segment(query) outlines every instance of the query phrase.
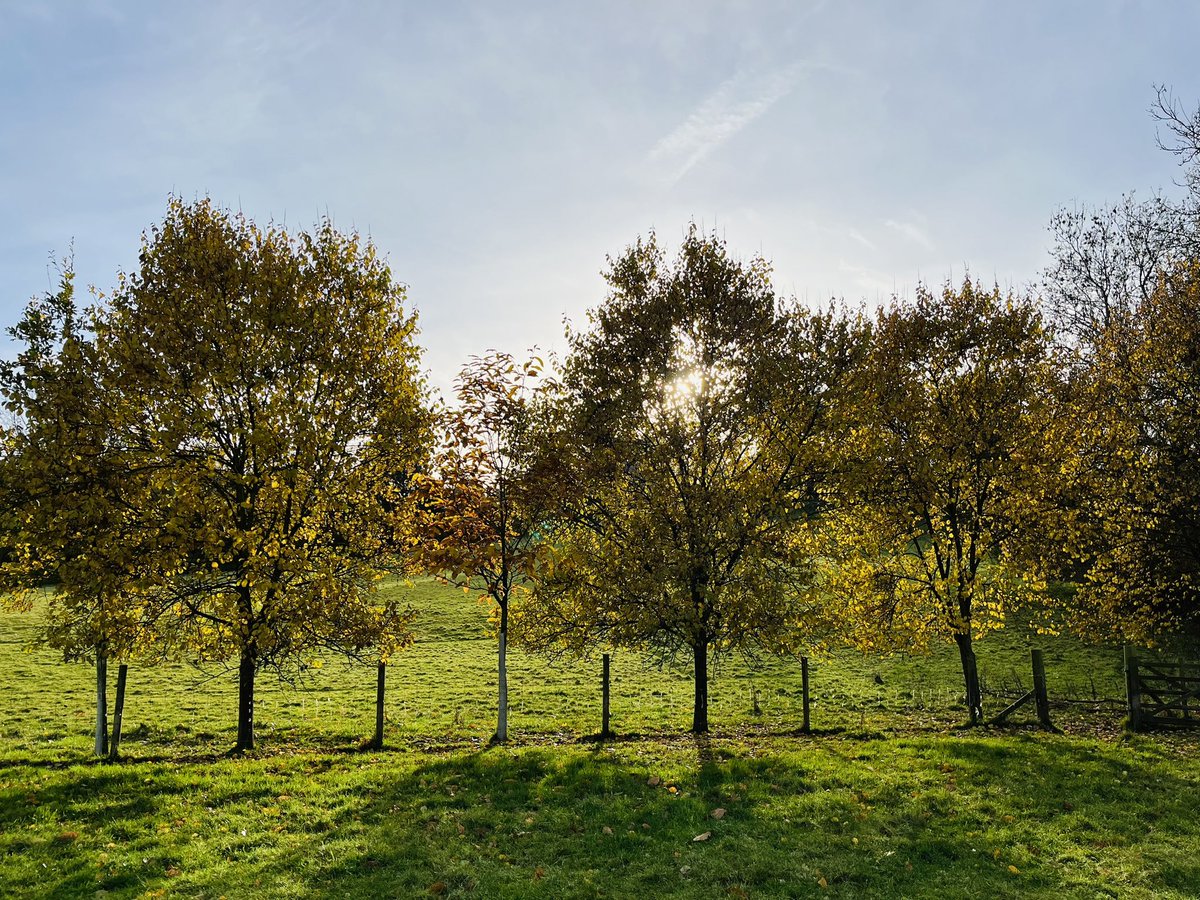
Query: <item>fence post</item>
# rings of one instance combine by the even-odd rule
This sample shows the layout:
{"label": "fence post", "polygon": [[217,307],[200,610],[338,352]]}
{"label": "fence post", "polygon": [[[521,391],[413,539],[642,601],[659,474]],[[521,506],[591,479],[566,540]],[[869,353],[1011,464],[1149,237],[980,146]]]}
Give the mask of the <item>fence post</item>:
{"label": "fence post", "polygon": [[607,737],[611,735],[610,724],[610,653],[604,653],[602,657],[602,722],[601,737]]}
{"label": "fence post", "polygon": [[1048,696],[1044,664],[1043,653],[1042,649],[1031,649],[1031,655],[1033,678],[1034,694],[1037,716],[1040,725],[1047,730],[1053,728],[1050,718]]}
{"label": "fence post", "polygon": [[1134,731],[1139,730],[1141,725],[1141,690],[1136,653],[1127,645],[1124,649],[1124,657],[1127,697],[1129,728]]}
{"label": "fence post", "polygon": [[116,689],[116,695],[112,728],[112,734],[108,749],[108,759],[115,762],[118,758],[122,727],[122,723],[128,665],[124,663],[119,665]]}
{"label": "fence post", "polygon": [[805,656],[801,656],[801,663],[802,685],[802,707],[803,723],[802,730],[807,734],[810,730],[810,703],[809,680],[809,659]]}
{"label": "fence post", "polygon": [[97,649],[95,665],[96,677],[96,702],[95,755],[99,757],[105,757],[108,750],[107,693],[107,661],[102,647]]}
{"label": "fence post", "polygon": [[377,666],[376,720],[375,727],[375,733],[372,743],[373,749],[382,750],[384,739],[384,715],[385,697],[386,663],[381,660]]}

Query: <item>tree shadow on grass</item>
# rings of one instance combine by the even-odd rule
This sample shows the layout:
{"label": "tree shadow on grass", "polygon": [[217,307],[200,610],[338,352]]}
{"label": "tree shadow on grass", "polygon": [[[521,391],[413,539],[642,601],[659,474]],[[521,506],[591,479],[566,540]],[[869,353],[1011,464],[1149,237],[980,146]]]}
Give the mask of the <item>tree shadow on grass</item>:
{"label": "tree shadow on grass", "polygon": [[[1136,852],[1144,889],[1186,891],[1196,873],[1194,857],[1174,850],[1200,841],[1192,811],[1200,805],[1197,782],[1172,775],[1123,748],[1099,748],[1041,736],[1013,740],[982,736],[881,745],[865,759],[817,741],[782,750],[692,738],[662,748],[649,741],[626,741],[609,754],[582,747],[511,747],[429,756],[401,753],[245,760],[218,764],[95,766],[59,774],[35,791],[36,808],[17,785],[0,790],[0,829],[5,853],[28,853],[31,865],[9,889],[22,896],[82,896],[101,888],[116,894],[165,888],[187,895],[380,897],[442,894],[496,897],[700,896],[963,896],[967,888],[978,896],[1095,896],[1095,866],[1120,865]],[[156,824],[174,815],[202,834],[181,844],[156,835]],[[96,867],[101,848],[115,837],[132,868],[112,873]],[[40,819],[39,807],[81,834],[67,841],[27,827]],[[196,826],[214,807],[228,831]]]}

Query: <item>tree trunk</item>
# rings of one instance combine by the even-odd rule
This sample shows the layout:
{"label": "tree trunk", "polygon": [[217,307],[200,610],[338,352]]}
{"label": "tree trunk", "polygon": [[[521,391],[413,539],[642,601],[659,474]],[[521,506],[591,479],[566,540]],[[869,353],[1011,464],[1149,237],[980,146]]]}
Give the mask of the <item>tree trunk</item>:
{"label": "tree trunk", "polygon": [[498,723],[495,738],[495,742],[502,743],[507,741],[508,727],[508,694],[506,660],[508,620],[508,612],[507,603],[503,602],[501,606],[501,614],[499,634],[498,665]]}
{"label": "tree trunk", "polygon": [[254,682],[257,665],[252,649],[244,647],[240,660],[238,680],[238,716],[237,737],[234,752],[242,752],[254,749]]}
{"label": "tree trunk", "polygon": [[966,691],[966,699],[970,724],[977,725],[982,722],[981,695],[977,667],[977,661],[972,645],[972,638],[970,632],[955,634],[955,639],[959,650]]}
{"label": "tree trunk", "polygon": [[693,647],[694,655],[694,700],[693,721],[691,731],[696,734],[707,733],[709,729],[708,710],[708,653],[707,640],[703,639]]}
{"label": "tree trunk", "polygon": [[108,759],[115,762],[118,758],[122,727],[123,712],[128,664],[120,664],[118,671],[111,740],[108,750]]}
{"label": "tree trunk", "polygon": [[107,660],[105,650],[101,647],[97,649],[95,664],[96,678],[95,756],[102,757],[107,755],[108,739],[107,702]]}

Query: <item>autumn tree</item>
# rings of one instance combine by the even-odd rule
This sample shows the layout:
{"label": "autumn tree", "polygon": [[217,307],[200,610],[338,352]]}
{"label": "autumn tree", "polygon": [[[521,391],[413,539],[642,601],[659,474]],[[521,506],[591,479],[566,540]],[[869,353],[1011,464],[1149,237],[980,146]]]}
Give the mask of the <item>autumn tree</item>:
{"label": "autumn tree", "polygon": [[942,634],[958,645],[971,723],[981,721],[981,697],[973,640],[1001,623],[1013,605],[1038,587],[1035,576],[1027,575],[1023,539],[1033,527],[1042,483],[1055,461],[1052,435],[1055,366],[1036,304],[1030,298],[1007,296],[966,279],[960,289],[947,285],[939,294],[920,286],[912,302],[896,301],[879,313],[859,396],[861,410],[854,440],[846,449],[859,460],[851,472],[858,504],[843,519],[840,580],[853,619],[878,627],[859,634],[872,647],[885,640],[916,646]]}
{"label": "autumn tree", "polygon": [[1160,126],[1159,145],[1176,156],[1184,168],[1182,197],[1158,196],[1135,205],[1128,197],[1111,210],[1062,213],[1055,219],[1053,263],[1045,276],[1051,313],[1071,352],[1071,460],[1049,482],[1063,521],[1055,553],[1048,554],[1060,577],[1080,585],[1070,623],[1092,637],[1154,643],[1200,634],[1200,616],[1196,611],[1196,483],[1196,347],[1197,337],[1196,268],[1200,250],[1200,109],[1188,113],[1167,89],[1159,87],[1152,111]]}
{"label": "autumn tree", "polygon": [[112,426],[113,395],[103,392],[102,360],[90,332],[90,312],[77,308],[73,266],[69,258],[59,265],[59,288],[29,302],[22,319],[8,331],[21,347],[15,359],[0,366],[0,390],[13,421],[4,433],[4,452],[0,460],[0,490],[3,494],[8,545],[0,566],[0,591],[9,605],[29,610],[36,596],[45,597],[45,613],[40,637],[70,660],[92,661],[96,671],[96,753],[103,756],[108,750],[107,669],[113,659],[123,664],[135,655],[160,657],[169,649],[154,627],[161,609],[136,593],[137,579],[152,566],[145,513],[149,506],[145,480],[121,451]]}
{"label": "autumn tree", "polygon": [[708,685],[710,660],[730,651],[789,650],[818,625],[811,590],[814,563],[803,533],[821,507],[837,408],[856,342],[852,324],[834,314],[810,312],[775,297],[766,260],[737,261],[719,238],[700,234],[693,225],[672,261],[653,235],[632,245],[607,266],[608,299],[590,314],[591,330],[573,333],[564,375],[563,454],[570,489],[555,530],[547,537],[554,554],[521,618],[522,634],[561,640],[580,650],[602,640],[613,646],[646,647],[664,657],[686,652],[694,665],[693,732],[709,729]]}
{"label": "autumn tree", "polygon": [[371,244],[324,221],[312,231],[292,235],[278,225],[264,228],[202,200],[189,204],[173,197],[165,220],[144,237],[137,272],[123,276],[95,320],[98,351],[104,358],[105,389],[120,397],[114,425],[125,452],[147,475],[155,526],[153,568],[136,583],[137,592],[170,609],[195,656],[202,660],[238,659],[237,751],[253,748],[254,678],[261,669],[294,666],[319,649],[387,654],[408,640],[406,612],[374,591],[381,574],[403,563],[400,552],[407,526],[409,477],[425,456],[428,434],[414,315],[403,308],[404,292]]}
{"label": "autumn tree", "polygon": [[1059,479],[1069,526],[1063,532],[1067,563],[1064,573],[1080,584],[1071,624],[1088,635],[1150,644],[1200,638],[1200,430],[1200,260],[1186,260],[1163,272],[1151,294],[1098,335],[1087,367],[1075,380],[1074,412],[1078,430],[1073,467]]}
{"label": "autumn tree", "polygon": [[492,604],[498,641],[498,716],[495,740],[502,743],[508,739],[508,699],[507,654],[511,605],[520,594],[527,593],[542,547],[539,539],[553,491],[547,480],[546,430],[539,427],[540,398],[553,383],[542,378],[543,361],[536,357],[521,363],[509,354],[494,351],[472,359],[456,378],[456,404],[441,417],[441,444],[429,476],[420,479],[419,504],[421,511],[418,551],[429,571],[469,592],[482,583],[485,598]]}

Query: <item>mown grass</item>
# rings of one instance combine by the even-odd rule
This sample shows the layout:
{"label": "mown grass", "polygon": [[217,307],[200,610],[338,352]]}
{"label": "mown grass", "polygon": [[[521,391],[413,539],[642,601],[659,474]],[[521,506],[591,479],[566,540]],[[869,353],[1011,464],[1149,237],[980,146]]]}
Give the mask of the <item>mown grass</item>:
{"label": "mown grass", "polygon": [[[514,652],[510,668],[514,741],[507,747],[486,746],[494,723],[494,644],[472,599],[425,581],[405,590],[419,611],[417,644],[389,666],[388,751],[360,751],[373,726],[374,667],[330,661],[299,685],[262,677],[258,716],[260,749],[244,759],[225,758],[233,737],[233,674],[203,673],[186,666],[131,670],[123,763],[91,762],[92,672],[24,647],[33,618],[0,615],[0,668],[7,676],[0,707],[0,894],[25,897],[405,897],[425,895],[496,897],[818,897],[1194,897],[1200,894],[1200,784],[1193,738],[1122,735],[1119,709],[1054,712],[1065,733],[1047,735],[1028,728],[964,730],[953,648],[925,657],[870,659],[845,654],[813,663],[813,735],[800,735],[799,672],[794,662],[727,663],[713,681],[713,736],[698,740],[681,733],[690,720],[688,672],[647,669],[632,653],[614,654],[613,723],[623,737],[603,744],[584,739],[598,730],[598,661],[556,663]],[[1051,692],[1120,697],[1120,652],[1044,641]],[[981,642],[983,676],[994,686],[1027,674],[1027,637],[1018,631]]]}

